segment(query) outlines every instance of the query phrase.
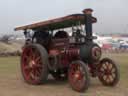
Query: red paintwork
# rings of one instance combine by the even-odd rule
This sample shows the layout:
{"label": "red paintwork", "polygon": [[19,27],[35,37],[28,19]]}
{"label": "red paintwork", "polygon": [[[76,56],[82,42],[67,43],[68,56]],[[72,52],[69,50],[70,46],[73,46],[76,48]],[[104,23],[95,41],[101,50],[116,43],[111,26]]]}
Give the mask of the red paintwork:
{"label": "red paintwork", "polygon": [[40,55],[38,51],[30,47],[31,48],[24,48],[23,50],[21,63],[21,67],[24,78],[27,82],[34,84],[38,83],[40,80],[41,72],[42,68],[42,64]]}
{"label": "red paintwork", "polygon": [[[99,78],[105,79],[103,80],[107,82],[109,83],[114,81],[113,80],[116,78],[112,76],[114,75],[112,74],[115,74],[115,70],[116,70],[114,66],[109,62],[103,62],[99,68],[100,69],[98,69],[100,73],[99,74]],[[110,68],[110,66],[111,66],[111,67]],[[114,70],[114,71],[113,72],[113,70]]]}
{"label": "red paintwork", "polygon": [[68,67],[71,62],[75,59],[75,60],[79,58],[78,55],[79,57],[79,49],[77,48],[69,48],[61,50],[54,49],[50,50],[49,53],[50,56],[56,56],[60,57],[58,61],[59,61],[62,67]]}
{"label": "red paintwork", "polygon": [[78,64],[71,64],[70,67],[69,76],[68,76],[70,84],[73,86],[74,86],[75,89],[79,91],[86,81],[82,70],[80,70],[80,67],[82,67]]}
{"label": "red paintwork", "polygon": [[100,59],[102,52],[101,53],[101,48],[96,46],[92,48],[92,52],[91,52],[93,60],[98,61]]}
{"label": "red paintwork", "polygon": [[56,56],[60,54],[59,50],[53,49],[49,51],[49,55],[54,56]]}

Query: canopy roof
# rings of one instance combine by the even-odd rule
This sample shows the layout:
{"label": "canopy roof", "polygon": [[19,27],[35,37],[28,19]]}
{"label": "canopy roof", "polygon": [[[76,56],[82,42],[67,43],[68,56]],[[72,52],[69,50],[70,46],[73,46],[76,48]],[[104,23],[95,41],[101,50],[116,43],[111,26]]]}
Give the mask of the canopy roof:
{"label": "canopy roof", "polygon": [[[40,28],[44,29],[53,30],[62,28],[73,27],[71,26],[75,25],[79,23],[84,24],[85,23],[85,19],[84,16],[86,15],[82,14],[73,14],[71,15],[70,15],[63,17],[51,20],[49,20],[45,21],[32,24],[28,25],[15,28],[15,31],[22,30],[32,29],[33,30]],[[92,22],[95,23],[97,21],[95,17],[92,17]]]}

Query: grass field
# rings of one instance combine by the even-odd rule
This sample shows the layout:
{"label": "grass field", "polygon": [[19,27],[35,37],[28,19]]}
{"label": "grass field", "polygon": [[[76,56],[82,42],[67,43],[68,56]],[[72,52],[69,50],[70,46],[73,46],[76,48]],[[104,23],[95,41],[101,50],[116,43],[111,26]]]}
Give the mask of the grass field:
{"label": "grass field", "polygon": [[20,71],[20,61],[19,57],[1,57],[0,60],[0,96],[128,96],[128,54],[124,53],[126,54],[106,54],[106,56],[114,59],[117,63],[119,65],[121,77],[120,75],[120,81],[118,85],[114,87],[105,87],[100,83],[98,79],[92,79],[91,82],[90,88],[84,93],[79,93],[72,90],[69,85],[68,82],[58,82],[51,78],[50,77],[46,85],[34,86],[26,84],[23,80]]}

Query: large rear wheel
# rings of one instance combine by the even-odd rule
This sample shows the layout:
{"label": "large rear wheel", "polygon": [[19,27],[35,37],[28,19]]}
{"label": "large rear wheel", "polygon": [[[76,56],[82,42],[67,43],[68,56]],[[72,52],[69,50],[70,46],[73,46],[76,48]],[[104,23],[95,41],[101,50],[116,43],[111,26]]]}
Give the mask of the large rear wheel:
{"label": "large rear wheel", "polygon": [[48,66],[47,68],[48,60],[48,56],[46,51],[44,47],[38,44],[30,44],[32,45],[27,45],[23,48],[23,52],[21,58],[21,66],[22,74],[24,79],[27,83],[36,85],[40,84],[45,83],[46,79],[47,81],[48,73]]}
{"label": "large rear wheel", "polygon": [[99,64],[98,71],[98,77],[100,81],[101,81],[103,85],[108,86],[115,86],[119,81],[120,76],[118,67],[117,67],[116,63],[112,60],[108,58],[105,58],[101,60]]}
{"label": "large rear wheel", "polygon": [[71,63],[69,68],[68,75],[68,79],[70,84],[73,89],[79,92],[82,92],[88,89],[90,83],[89,72],[87,67],[85,63],[81,61],[74,61],[73,63],[72,61],[72,65]]}

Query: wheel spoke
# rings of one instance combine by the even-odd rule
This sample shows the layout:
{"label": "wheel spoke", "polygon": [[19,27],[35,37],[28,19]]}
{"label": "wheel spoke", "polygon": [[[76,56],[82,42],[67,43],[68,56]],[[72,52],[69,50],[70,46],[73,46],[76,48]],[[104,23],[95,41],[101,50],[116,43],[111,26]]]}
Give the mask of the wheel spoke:
{"label": "wheel spoke", "polygon": [[41,59],[42,58],[38,58],[34,61],[38,64],[42,64]]}
{"label": "wheel spoke", "polygon": [[113,76],[111,74],[110,76],[111,82],[114,80]]}
{"label": "wheel spoke", "polygon": [[70,70],[70,74],[69,77],[71,85],[75,87],[73,88],[79,89],[77,90],[81,89],[86,81],[85,76],[84,78],[85,74],[84,70],[82,66],[77,64],[76,64],[72,65],[72,66]]}
{"label": "wheel spoke", "polygon": [[36,79],[35,78],[35,77],[32,72],[30,73],[31,79],[32,80]]}
{"label": "wheel spoke", "polygon": [[[42,64],[44,64],[48,61],[44,60],[46,61],[43,61],[43,58],[46,58],[43,56],[46,56],[46,52],[45,52],[46,50],[42,48],[43,47],[39,45],[39,46],[35,44],[30,45],[32,44],[25,46],[22,53],[21,62],[22,73],[24,78],[27,83],[34,84],[36,85],[42,83],[46,80],[48,74],[48,70],[46,66]],[[44,78],[46,78],[42,80],[44,81],[41,81],[43,77]],[[47,70],[43,70],[43,66],[44,68]]]}
{"label": "wheel spoke", "polygon": [[36,61],[36,58],[39,57],[40,57],[38,52],[35,50],[34,51],[33,59]]}
{"label": "wheel spoke", "polygon": [[116,85],[119,80],[119,78],[118,73],[119,75],[117,68],[117,67],[113,60],[112,60],[108,58],[105,58],[99,62],[101,62],[99,65],[99,70],[98,68],[99,76],[98,74],[99,79],[103,84],[104,85],[108,86],[112,86]]}
{"label": "wheel spoke", "polygon": [[113,77],[111,78],[113,78],[117,77],[116,76],[113,72],[111,76]]}
{"label": "wheel spoke", "polygon": [[36,64],[35,67],[38,68],[42,68],[43,66],[39,64]]}
{"label": "wheel spoke", "polygon": [[33,70],[29,70],[26,74],[26,78],[29,80],[31,80],[32,76],[31,77],[32,71]]}
{"label": "wheel spoke", "polygon": [[77,82],[75,82],[75,86],[78,88],[82,87],[80,86],[84,84],[80,81],[82,80],[77,80]]}
{"label": "wheel spoke", "polygon": [[30,48],[30,57],[33,61],[35,57],[35,54],[36,50],[32,48]]}
{"label": "wheel spoke", "polygon": [[29,54],[30,56],[34,53],[33,52],[32,48],[29,48]]}
{"label": "wheel spoke", "polygon": [[99,74],[104,74],[105,69],[102,67],[99,69]]}
{"label": "wheel spoke", "polygon": [[35,70],[33,69],[31,72],[31,76],[33,80],[35,80],[36,74]]}
{"label": "wheel spoke", "polygon": [[114,69],[113,67],[111,70],[112,73],[115,73],[116,71],[115,67]]}
{"label": "wheel spoke", "polygon": [[40,74],[38,70],[34,70],[34,75],[33,73],[34,76],[34,80],[36,77],[40,77]]}
{"label": "wheel spoke", "polygon": [[111,82],[110,75],[107,75],[107,79],[106,79],[108,83]]}
{"label": "wheel spoke", "polygon": [[30,73],[27,75],[26,76],[27,80],[31,80],[31,76]]}
{"label": "wheel spoke", "polygon": [[39,62],[41,59],[41,57],[39,56],[35,58],[35,62]]}
{"label": "wheel spoke", "polygon": [[104,74],[102,78],[105,80],[106,80],[107,76],[105,75]]}
{"label": "wheel spoke", "polygon": [[23,58],[24,59],[28,59],[29,57],[26,53]]}
{"label": "wheel spoke", "polygon": [[113,68],[113,66],[110,62],[109,64],[109,70],[111,71]]}
{"label": "wheel spoke", "polygon": [[106,65],[106,69],[109,70],[109,62],[106,62],[105,65]]}
{"label": "wheel spoke", "polygon": [[107,68],[106,64],[103,63],[101,67],[105,70],[107,69]]}
{"label": "wheel spoke", "polygon": [[42,75],[41,74],[40,70],[36,70],[37,77],[38,76]]}
{"label": "wheel spoke", "polygon": [[27,70],[31,70],[31,67],[27,65],[23,67],[25,68],[23,69]]}
{"label": "wheel spoke", "polygon": [[75,79],[75,75],[72,79],[73,84],[77,84],[78,79],[76,77]]}

